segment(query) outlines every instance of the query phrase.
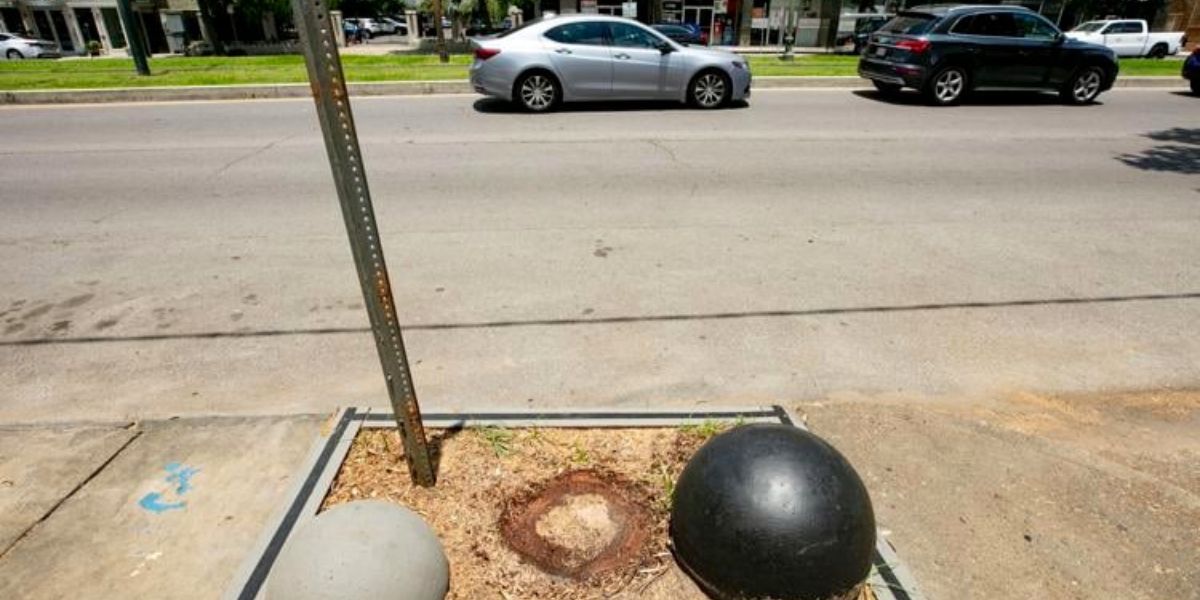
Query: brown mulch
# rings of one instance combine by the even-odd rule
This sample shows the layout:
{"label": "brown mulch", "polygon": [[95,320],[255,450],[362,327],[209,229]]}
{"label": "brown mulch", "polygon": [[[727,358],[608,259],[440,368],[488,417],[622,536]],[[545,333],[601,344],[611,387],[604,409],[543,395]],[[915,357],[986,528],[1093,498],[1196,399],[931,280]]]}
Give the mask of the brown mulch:
{"label": "brown mulch", "polygon": [[[388,499],[418,512],[440,536],[451,566],[451,588],[448,598],[465,600],[502,599],[588,599],[621,596],[636,598],[675,565],[667,547],[667,523],[671,489],[686,461],[711,432],[666,428],[592,429],[545,428],[531,429],[476,428],[461,430],[430,430],[430,437],[438,456],[438,483],[430,489],[412,486],[396,430],[364,430],[358,435],[322,507],[359,499]],[[498,524],[507,502],[529,495],[548,480],[569,471],[600,469],[628,482],[650,516],[649,534],[643,548],[617,569],[580,581],[549,575],[524,561],[503,541]]]}

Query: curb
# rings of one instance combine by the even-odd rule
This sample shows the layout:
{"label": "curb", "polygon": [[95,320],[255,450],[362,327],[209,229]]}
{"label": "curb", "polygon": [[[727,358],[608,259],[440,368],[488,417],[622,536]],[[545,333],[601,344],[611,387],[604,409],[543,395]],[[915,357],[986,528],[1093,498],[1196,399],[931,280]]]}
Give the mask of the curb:
{"label": "curb", "polygon": [[[308,83],[290,84],[260,84],[225,86],[200,86],[12,91],[0,91],[0,105],[70,104],[234,100],[300,98],[311,96]],[[351,96],[392,96],[446,94],[473,94],[474,90],[467,80],[437,80],[348,84]],[[754,79],[754,89],[796,89],[829,88],[857,89],[870,87],[866,80],[856,76],[759,76]],[[1115,83],[1115,88],[1139,88],[1186,89],[1186,82],[1180,77],[1163,76],[1159,77],[1119,77]]]}

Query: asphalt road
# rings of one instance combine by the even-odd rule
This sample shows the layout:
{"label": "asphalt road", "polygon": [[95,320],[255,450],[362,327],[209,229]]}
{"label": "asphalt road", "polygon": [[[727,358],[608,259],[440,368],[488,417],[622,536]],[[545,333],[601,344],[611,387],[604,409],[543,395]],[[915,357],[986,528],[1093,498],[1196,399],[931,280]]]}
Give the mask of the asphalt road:
{"label": "asphalt road", "polygon": [[[1200,380],[1200,128],[1200,99],[1160,90],[1111,92],[1096,107],[1067,107],[1039,97],[991,97],[950,110],[882,101],[867,92],[758,92],[749,106],[709,113],[656,105],[603,105],[532,117],[468,96],[363,99],[354,102],[365,158],[419,392],[426,407],[703,405],[782,402],[858,396],[968,400],[1011,391],[1062,392],[1195,386]],[[181,415],[314,412],[340,405],[387,405],[311,101],[0,108],[5,141],[0,157],[0,422],[104,420]]]}

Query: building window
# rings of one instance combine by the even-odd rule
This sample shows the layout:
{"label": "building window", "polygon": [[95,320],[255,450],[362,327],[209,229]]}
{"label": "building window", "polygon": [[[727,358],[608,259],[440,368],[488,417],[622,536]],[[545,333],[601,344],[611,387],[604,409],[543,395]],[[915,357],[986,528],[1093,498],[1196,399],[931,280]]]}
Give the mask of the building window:
{"label": "building window", "polygon": [[126,42],[123,29],[116,8],[102,8],[101,11],[105,26],[110,38],[111,46],[115,49],[125,48]]}

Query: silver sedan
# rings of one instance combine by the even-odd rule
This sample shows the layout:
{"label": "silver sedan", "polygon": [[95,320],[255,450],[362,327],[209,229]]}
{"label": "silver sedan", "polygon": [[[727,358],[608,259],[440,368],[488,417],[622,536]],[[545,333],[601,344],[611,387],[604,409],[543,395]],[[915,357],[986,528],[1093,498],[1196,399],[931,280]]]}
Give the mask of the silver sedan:
{"label": "silver sedan", "polygon": [[61,58],[61,53],[57,45],[52,42],[26,37],[20,34],[0,33],[0,57],[11,60],[27,58]]}
{"label": "silver sedan", "polygon": [[562,102],[597,100],[678,100],[702,108],[717,108],[750,97],[751,74],[744,58],[729,52],[683,46],[633,20],[593,15],[549,17],[534,21],[493,38],[475,40],[475,58],[470,71],[471,82],[477,92],[517,103],[527,110],[537,112],[552,110]]}

